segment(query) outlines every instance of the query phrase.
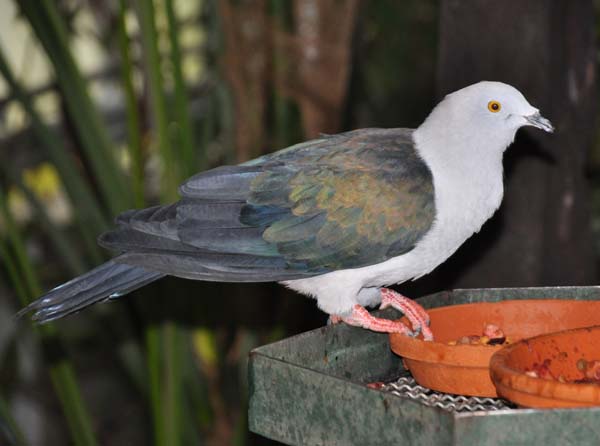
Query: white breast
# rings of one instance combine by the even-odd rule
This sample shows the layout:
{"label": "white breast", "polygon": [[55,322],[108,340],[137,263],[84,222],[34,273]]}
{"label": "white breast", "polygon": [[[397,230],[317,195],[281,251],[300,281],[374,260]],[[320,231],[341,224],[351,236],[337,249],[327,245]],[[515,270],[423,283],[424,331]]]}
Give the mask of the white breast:
{"label": "white breast", "polygon": [[375,266],[372,279],[367,281],[366,285],[377,286],[394,284],[425,275],[442,263],[450,256],[490,218],[500,205],[503,195],[503,182],[502,151],[489,151],[487,144],[497,144],[507,147],[511,140],[500,141],[487,139],[473,139],[468,147],[464,147],[445,132],[431,132],[424,126],[414,132],[415,143],[418,151],[430,168],[433,176],[435,195],[436,218],[432,227],[411,252]]}
{"label": "white breast", "polygon": [[436,209],[436,218],[431,229],[419,242],[413,250],[406,254],[366,269],[372,277],[365,281],[365,286],[376,286],[389,285],[420,277],[430,272],[452,255],[467,239],[477,232],[499,207],[503,194],[502,169],[494,170],[482,169],[477,174],[469,173],[457,176],[449,176],[439,172],[434,174]]}

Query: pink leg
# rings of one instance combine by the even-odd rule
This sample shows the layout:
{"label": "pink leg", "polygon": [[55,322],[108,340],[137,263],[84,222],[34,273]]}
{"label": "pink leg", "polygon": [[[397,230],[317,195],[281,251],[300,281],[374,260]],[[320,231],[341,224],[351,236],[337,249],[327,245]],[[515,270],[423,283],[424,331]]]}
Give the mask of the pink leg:
{"label": "pink leg", "polygon": [[401,333],[410,336],[414,335],[412,333],[403,323],[375,317],[370,314],[365,308],[357,304],[353,308],[351,315],[347,317],[334,316],[331,318],[340,321],[340,320],[350,325],[360,327],[378,332],[389,333]]}
{"label": "pink leg", "polygon": [[433,335],[431,330],[429,327],[429,317],[424,308],[419,304],[413,300],[407,298],[398,293],[386,288],[382,288],[381,291],[382,299],[380,309],[384,309],[388,307],[392,307],[402,312],[411,323],[414,331],[417,335],[422,330],[424,340],[429,341],[433,341]]}

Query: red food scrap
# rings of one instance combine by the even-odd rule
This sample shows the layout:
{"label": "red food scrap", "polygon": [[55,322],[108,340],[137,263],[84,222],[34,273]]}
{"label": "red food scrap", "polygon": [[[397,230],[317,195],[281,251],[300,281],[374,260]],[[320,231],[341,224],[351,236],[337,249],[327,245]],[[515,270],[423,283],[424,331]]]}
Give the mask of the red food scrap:
{"label": "red food scrap", "polygon": [[539,378],[551,380],[556,380],[562,383],[593,384],[600,384],[600,360],[592,360],[588,361],[582,358],[577,361],[576,366],[579,371],[583,373],[584,377],[580,379],[568,380],[563,376],[554,377],[550,371],[549,367],[551,363],[551,359],[547,359],[542,363],[534,363],[532,369],[525,371],[525,375],[535,378]]}
{"label": "red food scrap", "polygon": [[590,360],[592,361],[587,361],[586,366],[584,373],[585,374],[585,378],[589,379],[589,380],[600,381],[600,360]]}
{"label": "red food scrap", "polygon": [[495,339],[506,338],[506,336],[501,328],[494,324],[486,324],[484,327],[483,334],[491,339]]}
{"label": "red food scrap", "polygon": [[556,379],[551,373],[549,367],[551,363],[551,359],[546,359],[541,363],[534,363],[531,369],[525,372],[527,375],[532,377],[550,380],[554,380]]}

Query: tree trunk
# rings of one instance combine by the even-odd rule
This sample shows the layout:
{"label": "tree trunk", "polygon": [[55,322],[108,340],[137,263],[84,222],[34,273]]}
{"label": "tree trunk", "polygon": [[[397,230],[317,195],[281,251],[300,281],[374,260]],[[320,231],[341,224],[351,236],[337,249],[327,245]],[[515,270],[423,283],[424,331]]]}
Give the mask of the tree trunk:
{"label": "tree trunk", "polygon": [[476,1],[446,0],[442,2],[441,15],[438,90],[440,96],[481,80],[496,80],[512,84],[557,127],[555,134],[545,134],[536,129],[521,130],[514,145],[509,149],[505,158],[505,197],[501,209],[493,219],[435,274],[435,286],[485,287],[589,284],[594,282],[595,272],[590,223],[590,196],[585,174],[585,162],[593,141],[596,115],[594,13],[592,0],[563,1],[549,0],[482,0]]}

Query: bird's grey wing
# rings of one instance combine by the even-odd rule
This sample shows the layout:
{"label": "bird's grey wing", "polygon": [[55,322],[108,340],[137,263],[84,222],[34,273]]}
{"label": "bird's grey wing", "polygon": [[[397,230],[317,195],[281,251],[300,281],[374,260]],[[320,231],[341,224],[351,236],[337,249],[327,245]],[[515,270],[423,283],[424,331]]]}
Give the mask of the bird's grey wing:
{"label": "bird's grey wing", "polygon": [[[195,199],[184,199],[170,206],[159,206],[138,211],[131,211],[119,217],[117,229],[103,234],[99,240],[101,245],[120,252],[117,261],[180,277],[211,281],[257,282],[263,281],[284,280],[305,277],[302,272],[287,270],[284,259],[278,256],[249,253],[244,252],[243,243],[257,245],[258,241],[241,226],[236,220],[243,204],[232,202],[212,202]],[[198,241],[208,239],[214,241],[213,249],[203,246],[199,246],[183,241],[195,237],[195,233],[198,237]]]}
{"label": "bird's grey wing", "polygon": [[206,280],[251,281],[289,280],[321,274],[339,269],[355,268],[381,262],[411,250],[432,225],[435,211],[431,173],[414,148],[411,132],[403,129],[366,129],[323,138],[298,145],[239,166],[221,167],[195,176],[181,186],[182,201],[172,205],[127,213],[119,220],[120,228],[101,237],[103,245],[123,252],[123,261],[169,274]]}

